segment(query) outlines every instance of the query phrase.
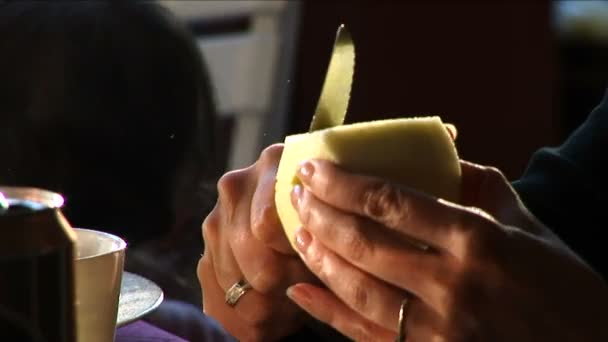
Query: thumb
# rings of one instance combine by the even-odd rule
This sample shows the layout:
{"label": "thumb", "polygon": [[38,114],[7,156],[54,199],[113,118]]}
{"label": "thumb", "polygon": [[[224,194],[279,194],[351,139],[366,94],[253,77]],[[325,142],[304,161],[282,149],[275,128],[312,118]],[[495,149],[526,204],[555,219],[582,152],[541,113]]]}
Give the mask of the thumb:
{"label": "thumb", "polygon": [[457,130],[455,126],[455,125],[449,123],[445,123],[444,126],[448,132],[448,133],[452,139],[452,140],[456,140],[457,134]]}
{"label": "thumb", "polygon": [[461,194],[461,204],[466,206],[475,207],[484,210],[498,221],[504,224],[517,227],[529,231],[537,231],[539,223],[527,209],[515,191],[501,171],[493,167],[484,166],[461,160],[460,164],[462,172]]}

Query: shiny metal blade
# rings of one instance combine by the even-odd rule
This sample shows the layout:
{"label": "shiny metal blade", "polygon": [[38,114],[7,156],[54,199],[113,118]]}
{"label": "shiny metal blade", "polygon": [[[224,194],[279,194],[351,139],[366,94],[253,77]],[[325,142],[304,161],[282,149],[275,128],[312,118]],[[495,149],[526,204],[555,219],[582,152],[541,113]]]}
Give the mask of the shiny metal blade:
{"label": "shiny metal blade", "polygon": [[343,123],[348,107],[354,70],[355,58],[355,54],[354,45],[350,34],[342,24],[338,29],[334,46],[331,58],[321,93],[310,127],[309,131],[313,131],[340,125]]}

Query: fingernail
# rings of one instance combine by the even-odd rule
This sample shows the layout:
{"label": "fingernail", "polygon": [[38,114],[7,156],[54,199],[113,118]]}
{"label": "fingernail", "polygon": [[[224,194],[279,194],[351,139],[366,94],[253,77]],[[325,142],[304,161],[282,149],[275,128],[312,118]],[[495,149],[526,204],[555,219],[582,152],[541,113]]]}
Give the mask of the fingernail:
{"label": "fingernail", "polygon": [[299,207],[300,203],[303,192],[303,188],[300,184],[296,184],[293,188],[291,194],[291,200],[293,205],[297,210]]}
{"label": "fingernail", "polygon": [[305,161],[307,162],[302,163],[298,169],[298,176],[301,180],[305,181],[311,179],[314,173],[314,165],[309,161]]}
{"label": "fingernail", "polygon": [[297,285],[294,285],[287,288],[286,295],[293,301],[304,306],[307,306],[311,301],[312,297],[309,291],[302,287]]}
{"label": "fingernail", "polygon": [[306,253],[307,250],[312,240],[312,235],[306,230],[302,227],[301,227],[296,230],[295,235],[296,246],[301,253]]}

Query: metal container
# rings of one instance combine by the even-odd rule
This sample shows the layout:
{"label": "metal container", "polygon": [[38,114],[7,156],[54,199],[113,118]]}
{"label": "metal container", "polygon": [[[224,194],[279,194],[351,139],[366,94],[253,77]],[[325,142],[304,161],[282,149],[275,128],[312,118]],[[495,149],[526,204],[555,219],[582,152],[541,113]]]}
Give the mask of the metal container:
{"label": "metal container", "polygon": [[59,194],[35,188],[9,187],[0,187],[0,341],[20,341],[71,342],[76,340],[74,304],[74,265],[75,233],[61,212],[63,198]]}

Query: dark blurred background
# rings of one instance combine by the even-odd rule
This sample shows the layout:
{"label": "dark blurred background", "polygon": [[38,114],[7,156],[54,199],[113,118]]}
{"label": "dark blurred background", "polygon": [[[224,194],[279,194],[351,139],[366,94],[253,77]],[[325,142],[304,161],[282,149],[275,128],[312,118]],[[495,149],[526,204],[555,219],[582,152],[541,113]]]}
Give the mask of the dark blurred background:
{"label": "dark blurred background", "polygon": [[[498,166],[512,180],[522,173],[531,154],[539,147],[559,143],[578,125],[601,98],[608,75],[606,50],[602,44],[590,40],[582,34],[566,37],[564,30],[555,20],[564,15],[564,3],[545,1],[450,2],[446,1],[388,1],[366,2],[306,2],[303,11],[302,30],[296,75],[297,82],[292,109],[297,118],[288,128],[292,132],[306,129],[322,80],[324,67],[332,44],[332,34],[339,23],[344,22],[350,27],[357,47],[355,80],[348,122],[406,115],[439,114],[446,121],[455,123],[459,130],[457,145],[462,158],[481,163]],[[569,8],[586,6],[585,1],[568,2]]]}
{"label": "dark blurred background", "polygon": [[[404,116],[438,114],[459,128],[457,144],[462,158],[499,167],[512,180],[520,176],[533,152],[543,146],[558,144],[578,125],[601,99],[608,77],[606,38],[608,18],[605,1],[303,1],[270,1],[261,3],[284,3],[276,15],[281,18],[273,28],[277,33],[277,56],[272,65],[284,65],[268,85],[273,89],[270,103],[262,117],[266,118],[259,128],[260,136],[253,135],[250,145],[257,151],[269,143],[280,141],[284,135],[307,130],[321,88],[337,27],[343,22],[351,30],[356,46],[356,72],[347,122]],[[234,121],[239,115],[225,115],[225,155],[234,149],[239,128]],[[224,15],[233,23],[224,27],[245,31],[259,27],[257,20],[240,13]],[[193,28],[205,27],[192,11],[181,8],[181,13]],[[245,165],[256,153],[227,161],[227,167]],[[253,68],[263,68],[269,57],[252,62]],[[169,4],[179,14],[179,5]],[[265,87],[264,79],[256,87]],[[272,12],[266,8],[262,16]]]}
{"label": "dark blurred background", "polygon": [[[318,99],[338,25],[346,24],[356,44],[356,69],[347,123],[385,118],[437,115],[458,127],[457,147],[463,159],[500,168],[511,181],[520,177],[535,149],[560,144],[601,100],[608,80],[608,1],[475,1],[405,0],[401,1],[261,0],[157,0],[187,25],[187,30],[155,10],[138,20],[137,11],[101,12],[97,2],[61,2],[62,6],[83,10],[81,16],[42,10],[27,18],[52,18],[60,13],[73,18],[55,26],[19,25],[20,15],[0,17],[0,27],[15,27],[18,34],[25,32],[61,37],[64,25],[77,39],[22,39],[6,28],[8,39],[0,39],[0,66],[14,73],[0,73],[5,87],[0,127],[8,147],[0,160],[0,182],[44,187],[66,194],[66,213],[75,226],[106,230],[128,238],[130,246],[126,269],[150,278],[162,286],[167,297],[200,306],[200,287],[193,271],[202,247],[200,224],[214,203],[216,177],[221,171],[243,167],[255,161],[263,147],[283,140],[285,135],[307,131]],[[118,10],[130,2],[108,1],[108,9]],[[211,151],[211,139],[217,139],[217,160]],[[0,1],[10,8],[23,1]],[[55,80],[37,69],[47,71],[60,81]],[[12,94],[22,92],[23,100]]]}

